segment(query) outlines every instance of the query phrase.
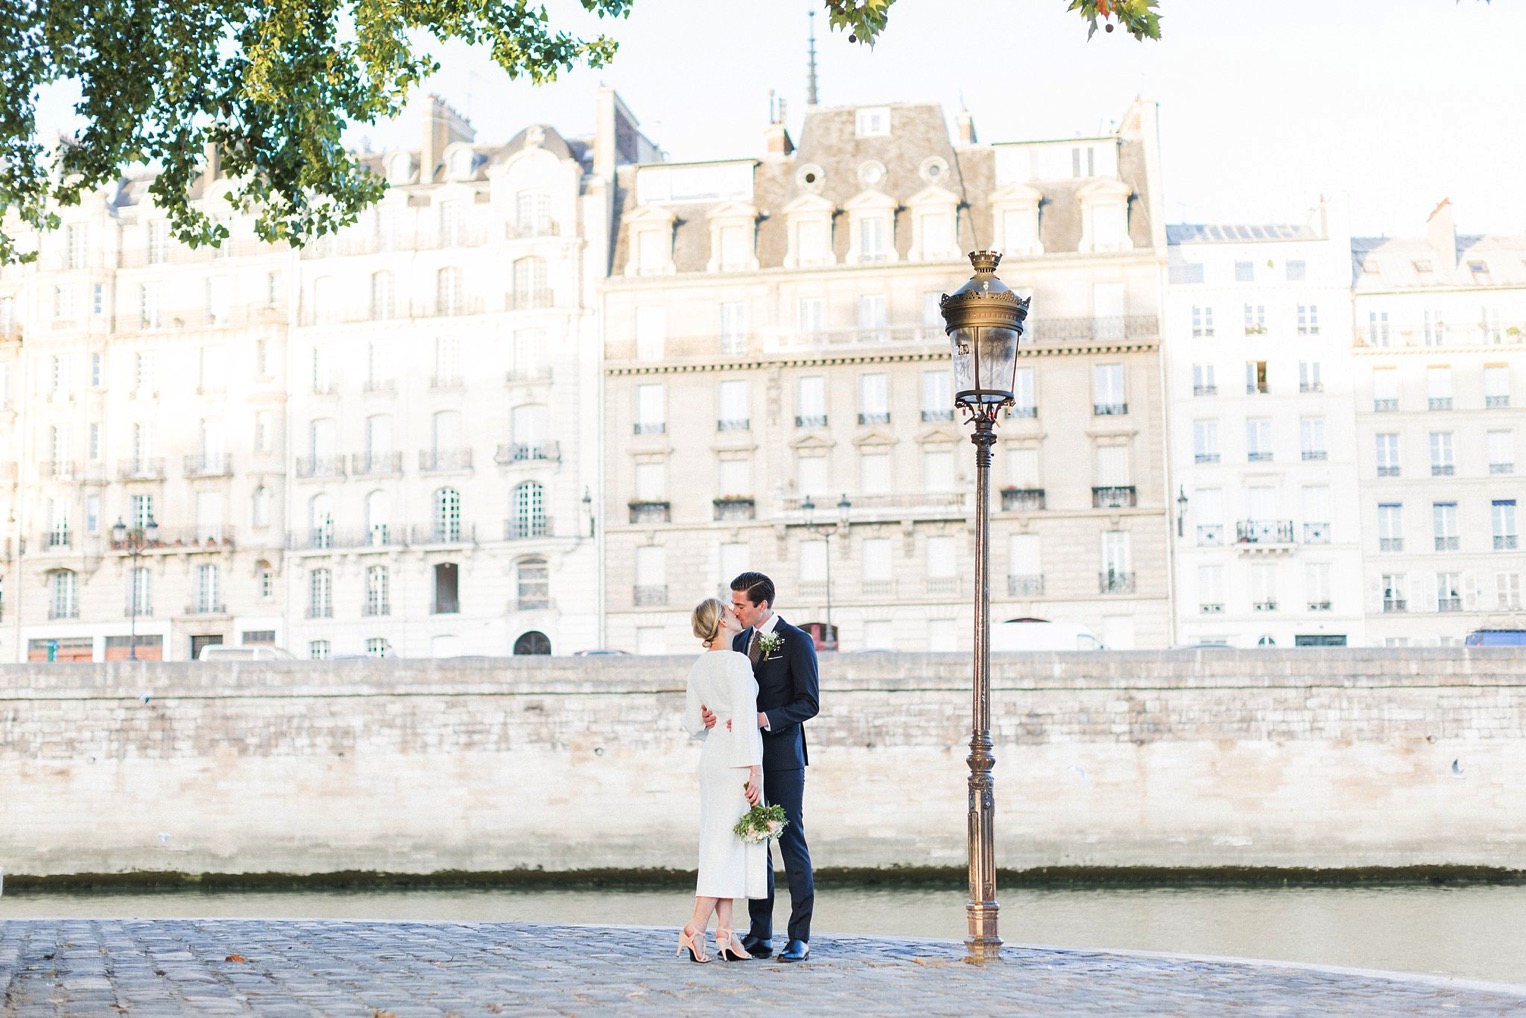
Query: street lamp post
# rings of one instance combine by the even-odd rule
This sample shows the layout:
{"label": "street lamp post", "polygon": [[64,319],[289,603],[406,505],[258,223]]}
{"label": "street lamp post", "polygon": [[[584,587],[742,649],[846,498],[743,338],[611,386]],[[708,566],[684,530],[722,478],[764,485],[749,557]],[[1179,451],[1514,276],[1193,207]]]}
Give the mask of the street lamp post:
{"label": "street lamp post", "polygon": [[994,273],[1002,255],[992,251],[976,251],[969,255],[976,274],[957,291],[943,296],[940,303],[953,358],[955,405],[974,426],[972,441],[976,448],[976,485],[974,666],[967,816],[969,883],[967,960],[976,963],[999,959],[998,908],[995,895],[993,751],[990,735],[990,679],[989,478],[998,412],[1013,404],[1018,346],[1031,298],[1021,300]]}
{"label": "street lamp post", "polygon": [[156,544],[158,525],[150,515],[143,526],[129,529],[120,518],[113,528],[112,535],[116,546],[127,550],[132,560],[132,571],[129,578],[130,600],[129,614],[130,618],[130,635],[129,660],[136,660],[136,619],[139,613],[139,591],[137,579],[138,561],[145,547]]}
{"label": "street lamp post", "polygon": [[816,505],[808,494],[801,505],[805,526],[807,530],[822,537],[826,542],[826,632],[828,649],[837,650],[839,645],[837,633],[832,621],[832,612],[830,562],[831,558],[830,539],[839,527],[847,527],[852,504],[844,493],[837,505],[839,516],[838,525],[818,527],[814,526],[814,513]]}
{"label": "street lamp post", "polygon": [[1185,515],[1187,511],[1189,500],[1185,493],[1184,486],[1179,486],[1179,494],[1176,499],[1177,513],[1177,538],[1184,538],[1184,525]]}

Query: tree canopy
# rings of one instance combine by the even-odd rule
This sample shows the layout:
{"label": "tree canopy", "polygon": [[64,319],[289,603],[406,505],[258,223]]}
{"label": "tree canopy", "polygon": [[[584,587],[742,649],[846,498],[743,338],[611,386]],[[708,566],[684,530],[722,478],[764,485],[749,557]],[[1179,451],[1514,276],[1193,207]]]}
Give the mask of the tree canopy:
{"label": "tree canopy", "polygon": [[[150,190],[178,239],[192,246],[220,243],[228,231],[190,202],[191,186],[205,170],[207,146],[216,146],[233,206],[253,216],[261,239],[299,244],[348,224],[386,188],[341,145],[345,128],[397,116],[411,88],[439,67],[417,41],[424,37],[486,45],[498,65],[512,77],[543,83],[576,66],[602,67],[615,55],[616,42],[604,34],[585,38],[562,29],[534,0],[52,0],[6,5],[0,12],[0,264],[29,257],[17,244],[17,228],[43,230],[57,226],[56,207],[72,205],[135,165],[151,165],[156,171]],[[1137,39],[1159,38],[1158,0],[1060,0],[1096,29],[1120,27]],[[50,145],[36,135],[39,91],[60,82],[74,82],[81,93],[75,108],[84,125],[77,135]],[[885,30],[893,0],[824,0],[831,27],[869,45]],[[627,17],[634,0],[578,0],[584,9],[603,19]]]}

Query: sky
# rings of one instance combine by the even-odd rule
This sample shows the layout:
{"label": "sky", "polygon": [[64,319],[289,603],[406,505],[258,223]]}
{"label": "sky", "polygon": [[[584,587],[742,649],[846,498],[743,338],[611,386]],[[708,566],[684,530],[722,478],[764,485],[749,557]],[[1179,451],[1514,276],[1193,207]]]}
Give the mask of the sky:
{"label": "sky", "polygon": [[[1432,207],[1449,197],[1462,232],[1526,232],[1526,120],[1519,109],[1526,100],[1526,3],[1514,0],[1285,0],[1255,4],[1208,0],[1160,0],[1164,40],[1137,42],[1121,31],[1086,39],[1086,24],[1060,0],[896,0],[887,32],[872,50],[827,29],[824,13],[816,18],[819,96],[825,106],[936,100],[951,120],[961,103],[972,112],[982,142],[1061,138],[1109,129],[1138,94],[1159,102],[1166,213],[1169,222],[1300,222],[1321,195],[1346,195],[1354,233],[1418,235]],[[570,0],[548,0],[552,14],[611,34],[622,48],[610,67],[577,71],[541,88],[507,79],[483,50],[432,43],[443,69],[423,85],[471,116],[481,142],[506,140],[529,123],[548,123],[570,136],[592,133],[595,87],[614,86],[650,136],[674,161],[760,156],[772,89],[788,103],[787,123],[796,134],[805,111],[808,14],[819,0],[637,0],[630,19],[595,24]],[[418,144],[412,123],[356,127],[349,138],[380,148]]]}

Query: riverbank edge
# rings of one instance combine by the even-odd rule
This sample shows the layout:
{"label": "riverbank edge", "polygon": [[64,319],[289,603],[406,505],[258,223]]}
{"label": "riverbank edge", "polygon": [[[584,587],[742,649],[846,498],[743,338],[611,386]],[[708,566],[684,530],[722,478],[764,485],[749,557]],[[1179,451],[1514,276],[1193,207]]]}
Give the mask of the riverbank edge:
{"label": "riverbank edge", "polygon": [[[179,891],[219,892],[549,889],[672,889],[693,885],[695,872],[669,869],[607,869],[551,870],[524,868],[501,871],[444,870],[427,873],[336,871],[317,873],[194,873],[159,871],[33,875],[5,872],[0,892],[61,892],[124,893]],[[1053,867],[998,871],[998,886],[1005,888],[1223,888],[1526,885],[1526,870],[1482,866],[1418,865],[1328,868],[1278,867]],[[816,883],[829,887],[892,888],[909,887],[958,889],[967,885],[967,870],[953,867],[894,867],[890,868],[823,868],[815,871]]]}

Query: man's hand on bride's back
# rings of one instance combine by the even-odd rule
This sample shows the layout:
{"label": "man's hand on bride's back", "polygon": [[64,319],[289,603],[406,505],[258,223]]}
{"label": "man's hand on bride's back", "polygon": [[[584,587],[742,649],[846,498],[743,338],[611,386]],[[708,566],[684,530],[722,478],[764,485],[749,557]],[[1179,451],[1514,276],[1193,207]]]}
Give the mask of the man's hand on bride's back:
{"label": "man's hand on bride's back", "polygon": [[717,722],[717,716],[706,706],[702,704],[701,707],[703,724],[706,729],[710,729],[714,728]]}

